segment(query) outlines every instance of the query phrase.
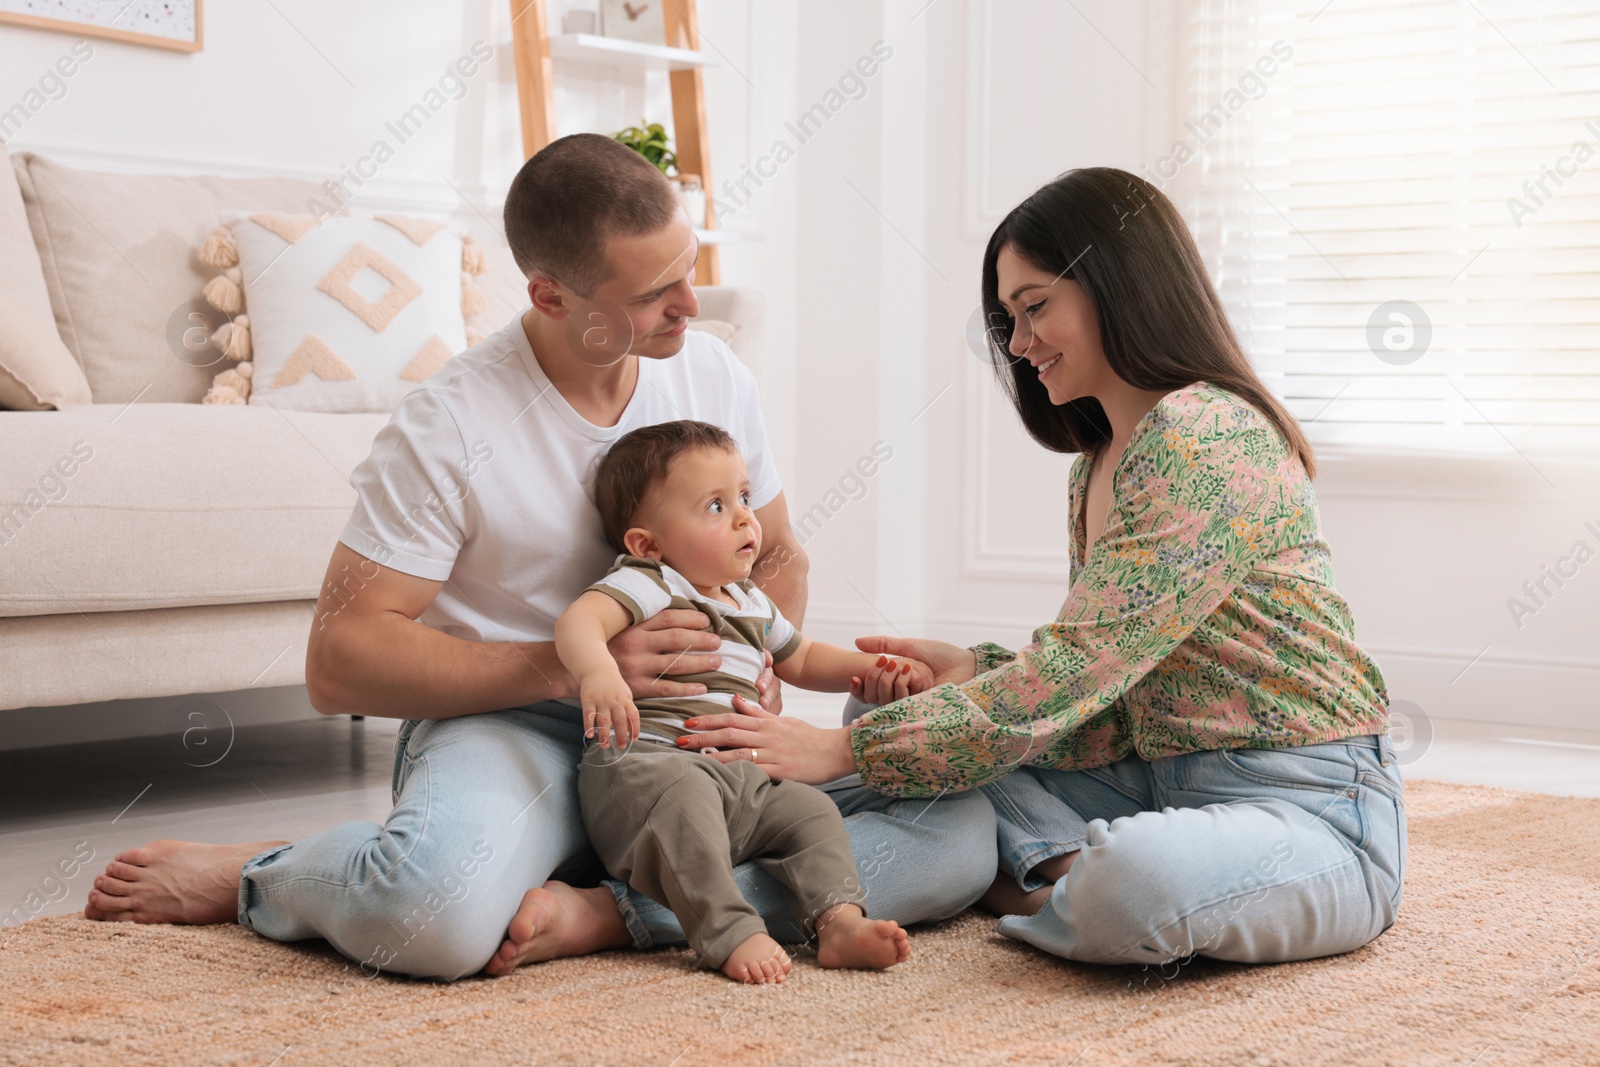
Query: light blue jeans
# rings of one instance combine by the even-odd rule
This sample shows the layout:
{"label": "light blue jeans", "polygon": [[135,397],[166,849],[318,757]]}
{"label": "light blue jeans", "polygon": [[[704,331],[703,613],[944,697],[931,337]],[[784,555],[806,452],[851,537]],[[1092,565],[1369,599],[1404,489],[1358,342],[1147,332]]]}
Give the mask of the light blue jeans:
{"label": "light blue jeans", "polygon": [[1392,743],[1385,734],[1294,748],[1205,751],[1146,761],[1134,755],[1102,768],[1072,772],[1025,767],[981,788],[997,811],[1001,865],[1027,891],[1047,884],[1033,871],[1045,859],[1081,849],[1068,874],[1055,884],[1047,904],[1037,915],[1003,917],[1000,932],[1060,956],[1086,962],[1162,965],[1196,955],[1247,963],[1281,962],[1344,953],[1368,943],[1392,925],[1400,905],[1407,836],[1402,782]]}
{"label": "light blue jeans", "polygon": [[[353,822],[293,844],[269,849],[246,862],[240,880],[238,922],[262,935],[282,942],[321,936],[371,975],[381,971],[449,980],[477,973],[496,951],[525,892],[553,878],[595,882],[605,878],[584,835],[575,787],[583,737],[578,709],[552,702],[445,720],[405,721],[398,736],[393,781],[394,808],[385,823]],[[871,793],[853,776],[823,787],[844,813],[870,914],[907,924],[951,917],[977,900],[993,880],[997,862],[994,814],[987,799],[976,793],[937,800],[896,800]],[[638,948],[683,943],[684,933],[670,910],[619,883],[608,882]],[[735,868],[735,878],[776,939],[795,944],[808,936],[787,911],[781,886],[752,862]]]}

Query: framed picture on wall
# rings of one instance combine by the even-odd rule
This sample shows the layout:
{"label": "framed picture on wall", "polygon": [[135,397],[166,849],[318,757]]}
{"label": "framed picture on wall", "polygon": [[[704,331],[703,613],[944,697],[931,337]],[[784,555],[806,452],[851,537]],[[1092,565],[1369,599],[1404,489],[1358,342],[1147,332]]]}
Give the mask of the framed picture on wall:
{"label": "framed picture on wall", "polygon": [[664,4],[669,0],[601,0],[600,13],[601,33],[605,36],[658,46],[665,44]]}
{"label": "framed picture on wall", "polygon": [[203,46],[203,0],[0,0],[0,22],[58,31],[75,35],[102,38],[186,52],[199,52]]}

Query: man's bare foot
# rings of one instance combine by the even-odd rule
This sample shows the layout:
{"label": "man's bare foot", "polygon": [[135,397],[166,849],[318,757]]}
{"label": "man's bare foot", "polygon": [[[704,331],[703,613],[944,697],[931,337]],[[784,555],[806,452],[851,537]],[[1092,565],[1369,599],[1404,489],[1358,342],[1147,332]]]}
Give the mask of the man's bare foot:
{"label": "man's bare foot", "polygon": [[999,916],[1014,915],[1036,915],[1051,899],[1055,883],[1066,876],[1080,854],[1080,849],[1044,860],[1035,866],[1032,873],[1050,883],[1031,891],[1024,891],[1018,886],[1015,878],[1002,869],[998,871],[996,878],[979,902],[980,906],[991,913]]}
{"label": "man's bare foot", "polygon": [[910,955],[909,939],[905,931],[891,920],[869,920],[855,904],[843,904],[824,912],[817,922],[819,940],[818,964],[826,968],[852,968],[882,970],[908,960]]}
{"label": "man's bare foot", "polygon": [[232,922],[237,920],[240,878],[243,865],[254,856],[285,841],[225,845],[163,840],[120,852],[95,879],[84,910],[85,917],[94,920],[192,924]]}
{"label": "man's bare foot", "polygon": [[1053,884],[1031,891],[1024,891],[1019,888],[1014,877],[1002,870],[978,903],[983,909],[996,916],[1037,914],[1049,901],[1053,888]]}
{"label": "man's bare foot", "polygon": [[545,886],[527,891],[509,927],[507,939],[485,967],[484,972],[491,976],[505,976],[522,964],[587,954],[606,949],[626,947],[634,943],[611,891],[603,886],[590,889],[579,889],[558,881],[548,881]]}
{"label": "man's bare foot", "polygon": [[768,982],[783,983],[793,967],[790,957],[778,943],[764,932],[750,936],[737,946],[722,966],[722,972],[735,980],[751,984],[763,984]]}

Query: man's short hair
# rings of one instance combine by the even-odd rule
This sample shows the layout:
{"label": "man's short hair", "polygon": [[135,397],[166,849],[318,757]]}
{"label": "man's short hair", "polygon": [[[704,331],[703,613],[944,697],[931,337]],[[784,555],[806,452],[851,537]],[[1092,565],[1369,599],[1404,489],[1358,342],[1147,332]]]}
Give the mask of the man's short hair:
{"label": "man's short hair", "polygon": [[680,201],[671,183],[659,169],[614,138],[584,132],[555,140],[527,160],[511,183],[504,207],[505,234],[518,266],[529,278],[537,271],[546,273],[584,297],[591,294],[610,276],[604,248],[610,236],[636,236],[660,232],[680,210]]}
{"label": "man's short hair", "polygon": [[666,478],[674,461],[682,454],[698,449],[713,449],[738,454],[737,442],[724,430],[712,424],[691,420],[679,420],[638,428],[621,437],[600,461],[595,478],[595,498],[607,540],[620,552],[627,551],[623,541],[651,489]]}

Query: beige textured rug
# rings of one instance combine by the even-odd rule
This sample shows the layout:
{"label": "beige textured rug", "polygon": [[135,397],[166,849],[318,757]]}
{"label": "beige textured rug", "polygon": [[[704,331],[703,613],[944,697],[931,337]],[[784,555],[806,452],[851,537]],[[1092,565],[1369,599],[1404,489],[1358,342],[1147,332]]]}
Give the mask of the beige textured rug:
{"label": "beige textured rug", "polygon": [[322,943],[282,946],[229,926],[194,928],[98,924],[67,915],[36,920],[18,931],[0,953],[0,1063],[21,1065],[224,1064],[642,1064],[657,1067],[822,1063],[1207,1064],[1600,1064],[1600,803],[1424,782],[1407,783],[1411,846],[1403,907],[1397,924],[1374,944],[1342,957],[1254,969],[1198,959],[1167,980],[1138,969],[1078,965],[1047,957],[995,934],[991,920],[973,913],[914,933],[913,961],[884,974],[824,972],[804,957],[784,987],[743,987],[690,967],[687,952],[618,953],[527,968],[507,980],[474,979],[447,986],[386,979],[367,981]]}

